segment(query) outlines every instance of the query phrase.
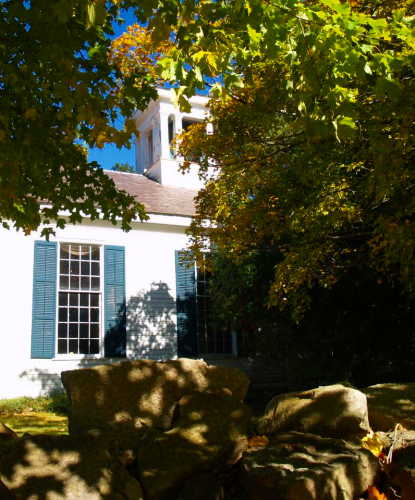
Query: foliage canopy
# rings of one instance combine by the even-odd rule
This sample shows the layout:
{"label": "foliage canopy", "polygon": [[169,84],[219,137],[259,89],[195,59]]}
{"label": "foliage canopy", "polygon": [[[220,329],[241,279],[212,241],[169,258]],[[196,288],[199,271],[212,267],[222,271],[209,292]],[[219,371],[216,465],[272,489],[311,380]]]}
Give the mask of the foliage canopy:
{"label": "foliage canopy", "polygon": [[[208,178],[212,168],[216,170],[215,177],[197,197],[198,213],[192,225],[193,249],[197,252],[212,243],[236,262],[242,262],[250,251],[266,246],[280,256],[269,292],[269,304],[283,307],[288,304],[295,318],[300,318],[309,303],[311,289],[315,286],[330,288],[353,268],[371,267],[379,282],[399,280],[410,294],[414,293],[415,251],[414,213],[415,208],[414,135],[415,107],[414,2],[341,2],[337,0],[298,2],[279,0],[271,3],[255,1],[185,3],[188,9],[181,12],[176,33],[176,49],[160,64],[182,83],[178,94],[192,93],[201,83],[200,75],[223,74],[223,87],[215,89],[216,97],[210,105],[213,133],[206,136],[203,124],[184,136],[181,148],[184,157],[196,151],[201,158],[203,171]],[[212,221],[212,227],[206,228],[205,220]]]}
{"label": "foliage canopy", "polygon": [[85,215],[94,218],[102,217],[116,223],[119,219],[125,230],[136,216],[145,217],[144,208],[131,197],[119,191],[96,163],[88,163],[85,145],[102,147],[108,141],[120,146],[127,144],[134,128],[132,121],[127,120],[124,130],[118,130],[114,122],[119,115],[130,116],[135,108],[144,108],[151,97],[155,96],[154,81],[146,68],[136,67],[134,75],[125,76],[108,56],[114,24],[117,20],[120,6],[115,2],[74,0],[54,2],[43,0],[7,0],[0,3],[0,30],[2,37],[0,48],[0,221],[6,228],[10,222],[27,233],[45,223],[44,235],[51,231],[49,225],[55,222],[61,227],[66,223],[61,213],[68,213],[70,222],[79,222]]}

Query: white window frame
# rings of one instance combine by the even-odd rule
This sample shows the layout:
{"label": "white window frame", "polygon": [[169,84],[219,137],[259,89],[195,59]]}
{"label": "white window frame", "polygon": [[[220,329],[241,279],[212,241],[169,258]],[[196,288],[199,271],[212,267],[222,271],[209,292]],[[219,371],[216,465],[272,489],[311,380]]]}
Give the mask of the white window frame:
{"label": "white window frame", "polygon": [[[70,360],[93,359],[101,359],[105,356],[104,349],[104,280],[105,273],[104,264],[104,244],[97,242],[72,239],[57,242],[57,261],[56,294],[56,308],[55,315],[56,319],[55,332],[55,351],[54,360]],[[74,292],[79,294],[80,290],[60,290],[60,250],[62,244],[87,245],[100,247],[100,257],[99,261],[100,265],[100,286],[99,290],[86,292],[84,293],[98,293],[100,297],[99,318],[99,353],[95,354],[66,353],[62,354],[58,353],[58,339],[59,317],[59,292]]]}

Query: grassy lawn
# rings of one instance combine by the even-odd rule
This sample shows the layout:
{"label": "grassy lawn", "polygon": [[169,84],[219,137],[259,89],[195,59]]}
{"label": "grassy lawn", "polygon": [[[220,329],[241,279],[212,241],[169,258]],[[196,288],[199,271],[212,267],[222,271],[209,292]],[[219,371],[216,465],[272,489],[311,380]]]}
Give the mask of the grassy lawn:
{"label": "grassy lawn", "polygon": [[67,411],[68,403],[63,393],[57,393],[49,397],[31,398],[26,397],[6,400],[0,400],[0,421],[1,421],[20,435],[25,433],[36,434],[67,434]]}
{"label": "grassy lawn", "polygon": [[0,421],[2,422],[12,429],[19,435],[26,433],[35,434],[68,434],[67,423],[67,417],[49,412],[23,412],[21,413],[8,413],[0,414]]}

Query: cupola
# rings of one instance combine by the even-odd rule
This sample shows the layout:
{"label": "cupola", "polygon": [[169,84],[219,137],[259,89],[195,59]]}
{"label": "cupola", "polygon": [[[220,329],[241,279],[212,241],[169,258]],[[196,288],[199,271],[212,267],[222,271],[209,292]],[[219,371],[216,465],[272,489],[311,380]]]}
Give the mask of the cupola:
{"label": "cupola", "polygon": [[190,99],[191,112],[181,112],[174,102],[174,90],[158,89],[158,100],[152,101],[144,111],[138,111],[135,115],[136,124],[139,134],[136,143],[136,169],[138,173],[145,175],[161,184],[196,189],[203,186],[198,177],[198,167],[197,163],[192,164],[189,172],[185,174],[179,171],[180,158],[177,157],[173,146],[176,135],[189,127],[193,123],[202,121],[207,115],[206,106],[209,98],[202,96],[195,96]]}

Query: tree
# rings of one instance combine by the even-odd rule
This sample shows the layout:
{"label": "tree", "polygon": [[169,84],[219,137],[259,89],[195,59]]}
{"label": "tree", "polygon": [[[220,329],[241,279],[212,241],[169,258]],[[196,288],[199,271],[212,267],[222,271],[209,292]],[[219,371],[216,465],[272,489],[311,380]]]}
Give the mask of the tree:
{"label": "tree", "polygon": [[[211,284],[216,303],[215,313],[220,321],[232,317],[233,326],[259,339],[265,326],[269,329],[278,324],[278,347],[285,357],[291,351],[304,369],[308,361],[315,375],[317,363],[322,374],[345,378],[353,372],[368,381],[377,366],[389,370],[389,360],[401,367],[406,353],[408,361],[406,375],[413,370],[414,254],[414,115],[414,3],[403,0],[373,1],[310,0],[305,2],[248,0],[191,0],[184,2],[157,2],[150,20],[151,35],[156,42],[161,33],[171,33],[172,46],[158,62],[159,76],[175,83],[178,102],[186,107],[186,98],[205,86],[208,77],[214,80],[209,120],[213,133],[206,135],[206,123],[193,127],[180,138],[180,154],[185,158],[199,156],[206,187],[197,196],[197,213],[190,229],[193,253],[204,263],[203,250],[214,249],[209,264],[214,273]],[[383,336],[383,326],[399,325],[401,341],[391,348],[388,330]],[[129,50],[120,57],[131,72],[137,56]],[[288,325],[286,338],[281,341],[281,318]],[[368,369],[364,378],[362,365]]]}
{"label": "tree", "polygon": [[133,218],[145,218],[144,207],[126,193],[120,192],[95,162],[88,162],[86,145],[102,147],[108,141],[120,146],[127,145],[135,125],[127,119],[124,130],[118,130],[114,124],[117,116],[129,117],[135,108],[145,108],[150,98],[155,97],[155,80],[145,66],[135,68],[134,74],[126,75],[108,55],[111,43],[112,26],[117,20],[120,8],[129,6],[131,2],[92,0],[87,1],[75,0],[52,2],[45,0],[7,0],[0,3],[0,31],[2,35],[0,46],[0,190],[0,223],[5,227],[12,225],[28,233],[44,223],[43,235],[50,233],[52,223],[63,227],[66,220],[61,214],[67,211],[70,223],[80,222],[85,215],[93,219],[102,217],[116,223],[119,219],[124,229],[128,229]]}
{"label": "tree", "polygon": [[[267,245],[281,256],[269,289],[269,305],[287,306],[298,320],[311,302],[310,292],[315,286],[330,288],[351,270],[370,267],[379,282],[401,282],[409,294],[414,294],[415,250],[414,214],[415,209],[413,164],[415,148],[414,128],[414,28],[413,7],[405,2],[351,4],[333,0],[293,3],[280,0],[271,4],[263,2],[205,2],[195,5],[193,15],[183,13],[176,37],[177,49],[169,58],[175,61],[169,68],[182,82],[180,94],[190,93],[201,84],[200,75],[222,73],[225,88],[211,104],[213,134],[205,135],[205,123],[184,135],[180,151],[184,157],[195,152],[203,159],[202,168],[207,177],[210,168],[216,168],[216,176],[197,197],[197,214],[192,225],[193,250],[197,253],[212,243],[238,263],[251,251]],[[206,219],[213,225],[206,227]]]}

